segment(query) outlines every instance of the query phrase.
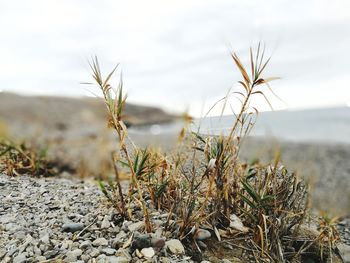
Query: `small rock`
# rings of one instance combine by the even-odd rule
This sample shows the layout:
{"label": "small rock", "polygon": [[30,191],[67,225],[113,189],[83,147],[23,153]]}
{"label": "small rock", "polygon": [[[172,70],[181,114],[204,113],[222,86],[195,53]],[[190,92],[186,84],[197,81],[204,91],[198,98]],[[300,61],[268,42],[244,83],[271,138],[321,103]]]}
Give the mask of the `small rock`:
{"label": "small rock", "polygon": [[151,247],[151,239],[149,235],[145,234],[140,234],[137,232],[136,231],[133,240],[131,244],[131,250],[133,251],[137,249],[141,250],[141,249],[149,247]]}
{"label": "small rock", "polygon": [[27,258],[26,259],[26,254],[22,253],[24,254],[20,254],[15,257],[14,256],[13,263],[21,263],[26,262]]}
{"label": "small rock", "polygon": [[111,227],[110,226],[110,221],[109,223],[108,217],[109,216],[105,215],[103,220],[101,224],[101,228],[104,229]]}
{"label": "small rock", "polygon": [[26,238],[26,235],[24,231],[19,231],[14,233],[14,237],[17,239],[22,240]]}
{"label": "small rock", "polygon": [[140,222],[133,223],[129,225],[128,226],[129,231],[131,232],[138,231],[143,228],[144,228],[145,224],[143,221],[138,221]]}
{"label": "small rock", "polygon": [[200,248],[205,249],[207,248],[207,245],[202,241],[198,240],[197,243]]}
{"label": "small rock", "polygon": [[90,260],[90,256],[88,255],[83,254],[81,257],[81,260],[85,261],[83,262],[88,262]]}
{"label": "small rock", "polygon": [[102,248],[102,253],[106,254],[107,255],[114,255],[116,252],[116,250],[111,248],[104,248],[103,250]]}
{"label": "small rock", "polygon": [[66,254],[66,261],[70,262],[74,262],[78,260],[77,259],[82,255],[82,250],[80,249],[76,249],[72,251],[68,251]]}
{"label": "small rock", "polygon": [[99,238],[95,239],[92,243],[92,245],[96,247],[101,246],[106,246],[108,245],[108,241],[104,238]]}
{"label": "small rock", "polygon": [[87,240],[85,241],[83,241],[79,246],[80,249],[86,249],[90,247],[91,247],[92,244],[91,241]]}
{"label": "small rock", "polygon": [[95,262],[100,263],[106,263],[106,255],[102,254],[101,254],[96,258],[97,261]]}
{"label": "small rock", "polygon": [[116,236],[115,239],[122,239],[126,237],[127,235],[124,231],[120,231]]}
{"label": "small rock", "polygon": [[159,260],[160,262],[165,263],[171,263],[171,260],[169,258],[165,257],[160,257]]}
{"label": "small rock", "polygon": [[165,243],[170,252],[174,254],[184,254],[185,252],[185,250],[181,242],[177,239],[171,239]]}
{"label": "small rock", "polygon": [[151,239],[151,243],[152,247],[156,249],[157,250],[159,250],[163,248],[165,244],[165,240],[162,238],[158,238],[154,237]]}
{"label": "small rock", "polygon": [[141,251],[141,254],[146,258],[152,258],[155,254],[155,253],[154,249],[151,247],[147,248],[143,248]]}
{"label": "small rock", "polygon": [[97,257],[100,253],[101,252],[97,249],[93,248],[89,254],[91,257]]}
{"label": "small rock", "polygon": [[45,231],[44,231],[40,233],[40,241],[45,244],[49,244],[50,242],[49,235],[50,234]]}
{"label": "small rock", "polygon": [[122,257],[110,256],[112,257],[106,257],[107,262],[112,263],[128,263],[131,261],[128,258]]}
{"label": "small rock", "polygon": [[34,246],[33,249],[35,255],[37,256],[41,256],[41,254],[42,254],[40,249],[36,246]]}
{"label": "small rock", "polygon": [[350,263],[350,246],[346,245],[342,243],[338,245],[337,246],[337,247],[344,262],[346,263]]}
{"label": "small rock", "polygon": [[45,252],[44,251],[43,257],[44,255],[46,259],[50,259],[55,257],[59,252],[58,250],[50,250]]}
{"label": "small rock", "polygon": [[46,261],[46,257],[42,256],[38,256],[34,258],[36,259],[35,260],[38,262]]}
{"label": "small rock", "polygon": [[62,231],[65,232],[69,232],[73,233],[79,231],[80,231],[84,228],[84,224],[80,223],[67,223],[62,226]]}
{"label": "small rock", "polygon": [[199,241],[205,240],[211,237],[211,233],[207,230],[203,229],[199,229],[196,234],[196,240],[201,240]]}

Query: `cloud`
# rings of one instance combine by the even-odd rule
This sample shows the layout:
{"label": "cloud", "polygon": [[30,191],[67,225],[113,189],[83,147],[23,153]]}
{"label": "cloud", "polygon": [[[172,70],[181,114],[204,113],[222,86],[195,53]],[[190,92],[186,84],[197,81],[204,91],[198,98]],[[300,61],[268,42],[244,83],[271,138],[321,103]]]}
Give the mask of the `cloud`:
{"label": "cloud", "polygon": [[[54,1],[14,1],[3,2],[0,14],[0,28],[2,33],[0,44],[0,81],[2,89],[32,94],[84,95],[86,91],[78,82],[90,80],[86,61],[92,55],[98,55],[105,71],[109,70],[118,62],[122,63],[126,87],[130,95],[130,100],[180,110],[193,105],[192,112],[198,114],[204,100],[209,104],[220,98],[239,77],[229,56],[229,44],[246,61],[248,47],[263,39],[267,43],[269,55],[273,53],[270,69],[266,73],[281,76],[282,80],[276,84],[278,92],[290,107],[337,103],[350,97],[348,72],[350,55],[347,48],[350,44],[350,40],[346,34],[350,25],[349,2],[338,0],[330,2],[325,0],[305,1],[268,0],[263,2],[250,0],[237,2],[227,0],[211,1],[114,1],[110,0],[98,1],[70,1],[66,0]],[[308,94],[298,98],[295,94]],[[317,91],[319,96],[312,95]]]}

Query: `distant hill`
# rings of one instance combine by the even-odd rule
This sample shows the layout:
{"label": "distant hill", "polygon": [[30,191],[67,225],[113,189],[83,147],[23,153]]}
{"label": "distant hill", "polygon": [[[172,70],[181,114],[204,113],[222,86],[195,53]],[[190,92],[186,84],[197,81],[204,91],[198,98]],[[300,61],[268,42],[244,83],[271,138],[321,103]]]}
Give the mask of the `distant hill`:
{"label": "distant hill", "polygon": [[[0,120],[7,123],[10,126],[15,123],[25,129],[32,128],[29,126],[43,125],[47,129],[67,129],[71,126],[106,124],[106,108],[102,99],[94,98],[71,98],[61,97],[39,96],[22,96],[10,93],[0,93]],[[125,111],[125,122],[132,125],[144,125],[158,123],[170,122],[174,120],[175,116],[171,115],[156,107],[149,107],[130,104],[126,104]]]}
{"label": "distant hill", "polygon": [[[24,141],[35,144],[48,146],[48,153],[49,157],[60,162],[64,166],[71,167],[70,169],[76,170],[80,173],[87,173],[93,175],[100,174],[106,172],[106,167],[110,167],[110,153],[117,148],[116,136],[111,129],[107,129],[107,119],[106,108],[102,99],[92,98],[83,98],[79,99],[73,98],[38,96],[30,97],[7,93],[0,93],[0,137],[5,136],[16,142]],[[175,120],[176,116],[169,114],[158,108],[142,106],[130,104],[126,104],[124,121],[135,128],[146,125],[165,123],[169,123]],[[81,168],[85,172],[80,172]]]}

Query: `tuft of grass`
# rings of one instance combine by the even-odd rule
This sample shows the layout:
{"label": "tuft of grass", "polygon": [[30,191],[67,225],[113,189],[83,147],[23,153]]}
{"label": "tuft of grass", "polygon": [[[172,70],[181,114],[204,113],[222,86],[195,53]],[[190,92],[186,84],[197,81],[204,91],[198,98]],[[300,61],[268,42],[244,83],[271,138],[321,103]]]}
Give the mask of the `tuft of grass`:
{"label": "tuft of grass", "polygon": [[[324,250],[325,248],[329,251],[327,251],[328,255],[332,255],[332,251],[336,248],[336,244],[340,239],[340,235],[337,229],[338,217],[334,217],[325,212],[322,212],[318,222],[319,224],[319,229],[320,233],[318,238],[319,242],[321,258],[323,261],[324,255]],[[329,257],[332,258],[332,256]]]}
{"label": "tuft of grass", "polygon": [[[255,123],[259,110],[250,106],[255,96],[262,96],[271,107],[267,93],[274,95],[269,83],[278,78],[262,76],[271,58],[265,59],[265,49],[259,44],[255,53],[251,47],[249,52],[250,58],[249,71],[243,64],[236,53],[231,54],[232,59],[242,78],[239,82],[241,90],[230,92],[219,101],[228,104],[231,95],[241,102],[240,109],[235,115],[229,135],[212,137],[193,132],[186,132],[186,127],[180,132],[178,148],[167,154],[151,149],[142,149],[134,145],[128,136],[127,129],[123,121],[123,111],[127,97],[123,91],[123,83],[121,77],[117,88],[113,88],[109,83],[118,66],[103,78],[97,57],[90,62],[92,76],[102,92],[109,116],[108,123],[118,134],[120,152],[112,154],[115,167],[115,181],[108,182],[108,186],[101,182],[101,190],[124,218],[132,219],[134,216],[130,207],[131,203],[139,204],[143,212],[147,233],[153,230],[149,210],[155,209],[169,214],[166,227],[172,235],[200,251],[195,237],[198,230],[204,228],[212,231],[220,243],[222,239],[235,245],[235,238],[242,237],[251,241],[249,249],[257,261],[269,260],[278,262],[291,261],[298,252],[292,253],[287,251],[293,242],[293,238],[297,233],[296,229],[303,221],[307,207],[307,189],[304,183],[280,164],[280,155],[271,164],[263,165],[257,161],[250,164],[242,163],[238,156],[243,139],[248,135]],[[126,194],[120,185],[119,166],[126,166],[131,176],[129,189]],[[168,224],[171,218],[175,220],[176,226]],[[187,123],[192,121],[187,114],[184,119]],[[219,104],[217,102],[210,110]]]}
{"label": "tuft of grass", "polygon": [[10,176],[28,175],[37,176],[51,176],[56,173],[54,163],[47,160],[47,147],[41,148],[32,147],[28,147],[25,143],[17,144],[11,141],[7,140],[2,140],[0,143],[0,172],[4,172]]}

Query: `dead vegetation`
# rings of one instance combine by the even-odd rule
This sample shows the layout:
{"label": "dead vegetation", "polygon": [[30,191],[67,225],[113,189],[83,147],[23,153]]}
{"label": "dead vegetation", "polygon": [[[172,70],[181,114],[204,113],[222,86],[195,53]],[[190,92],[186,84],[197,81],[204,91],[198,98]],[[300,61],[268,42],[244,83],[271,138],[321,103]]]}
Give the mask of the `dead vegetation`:
{"label": "dead vegetation", "polygon": [[14,176],[27,175],[39,177],[40,176],[51,176],[57,173],[57,169],[55,167],[55,163],[51,162],[46,159],[47,148],[41,148],[27,145],[23,142],[18,144],[8,140],[4,139],[0,141],[0,172],[3,172],[10,176]]}
{"label": "dead vegetation", "polygon": [[[110,81],[118,66],[113,69],[106,77],[102,76],[97,58],[93,59],[90,64],[93,78],[102,91],[109,116],[108,123],[118,134],[120,152],[112,154],[116,177],[106,185],[100,181],[102,191],[115,207],[122,218],[132,220],[135,216],[130,208],[132,204],[138,204],[142,211],[147,233],[154,231],[149,210],[156,210],[169,213],[166,229],[171,230],[171,235],[188,244],[188,253],[201,252],[203,248],[196,238],[202,229],[210,230],[212,234],[212,245],[228,243],[231,245],[244,244],[243,248],[248,257],[258,262],[298,262],[306,251],[305,246],[297,248],[299,227],[302,223],[307,212],[307,189],[304,183],[280,164],[279,155],[269,164],[265,165],[258,163],[247,164],[240,161],[238,155],[242,141],[253,127],[258,114],[258,109],[251,107],[251,100],[256,96],[261,96],[270,104],[265,91],[272,92],[268,82],[277,79],[262,77],[271,58],[265,59],[265,49],[259,45],[255,53],[250,48],[250,72],[245,68],[237,55],[232,53],[232,58],[242,77],[240,91],[231,92],[221,100],[226,105],[232,95],[241,103],[240,110],[235,116],[229,136],[207,137],[197,133],[186,133],[184,128],[180,135],[178,148],[173,152],[167,154],[151,149],[142,149],[134,145],[128,136],[123,113],[126,99],[121,78],[117,89],[111,86]],[[331,251],[335,240],[332,226],[324,224],[318,241],[326,244]],[[129,191],[123,193],[118,172],[122,166],[128,168],[130,175]],[[311,247],[317,239],[306,243]],[[171,218],[175,220],[175,225],[170,224]],[[186,116],[187,121],[192,120]]]}

